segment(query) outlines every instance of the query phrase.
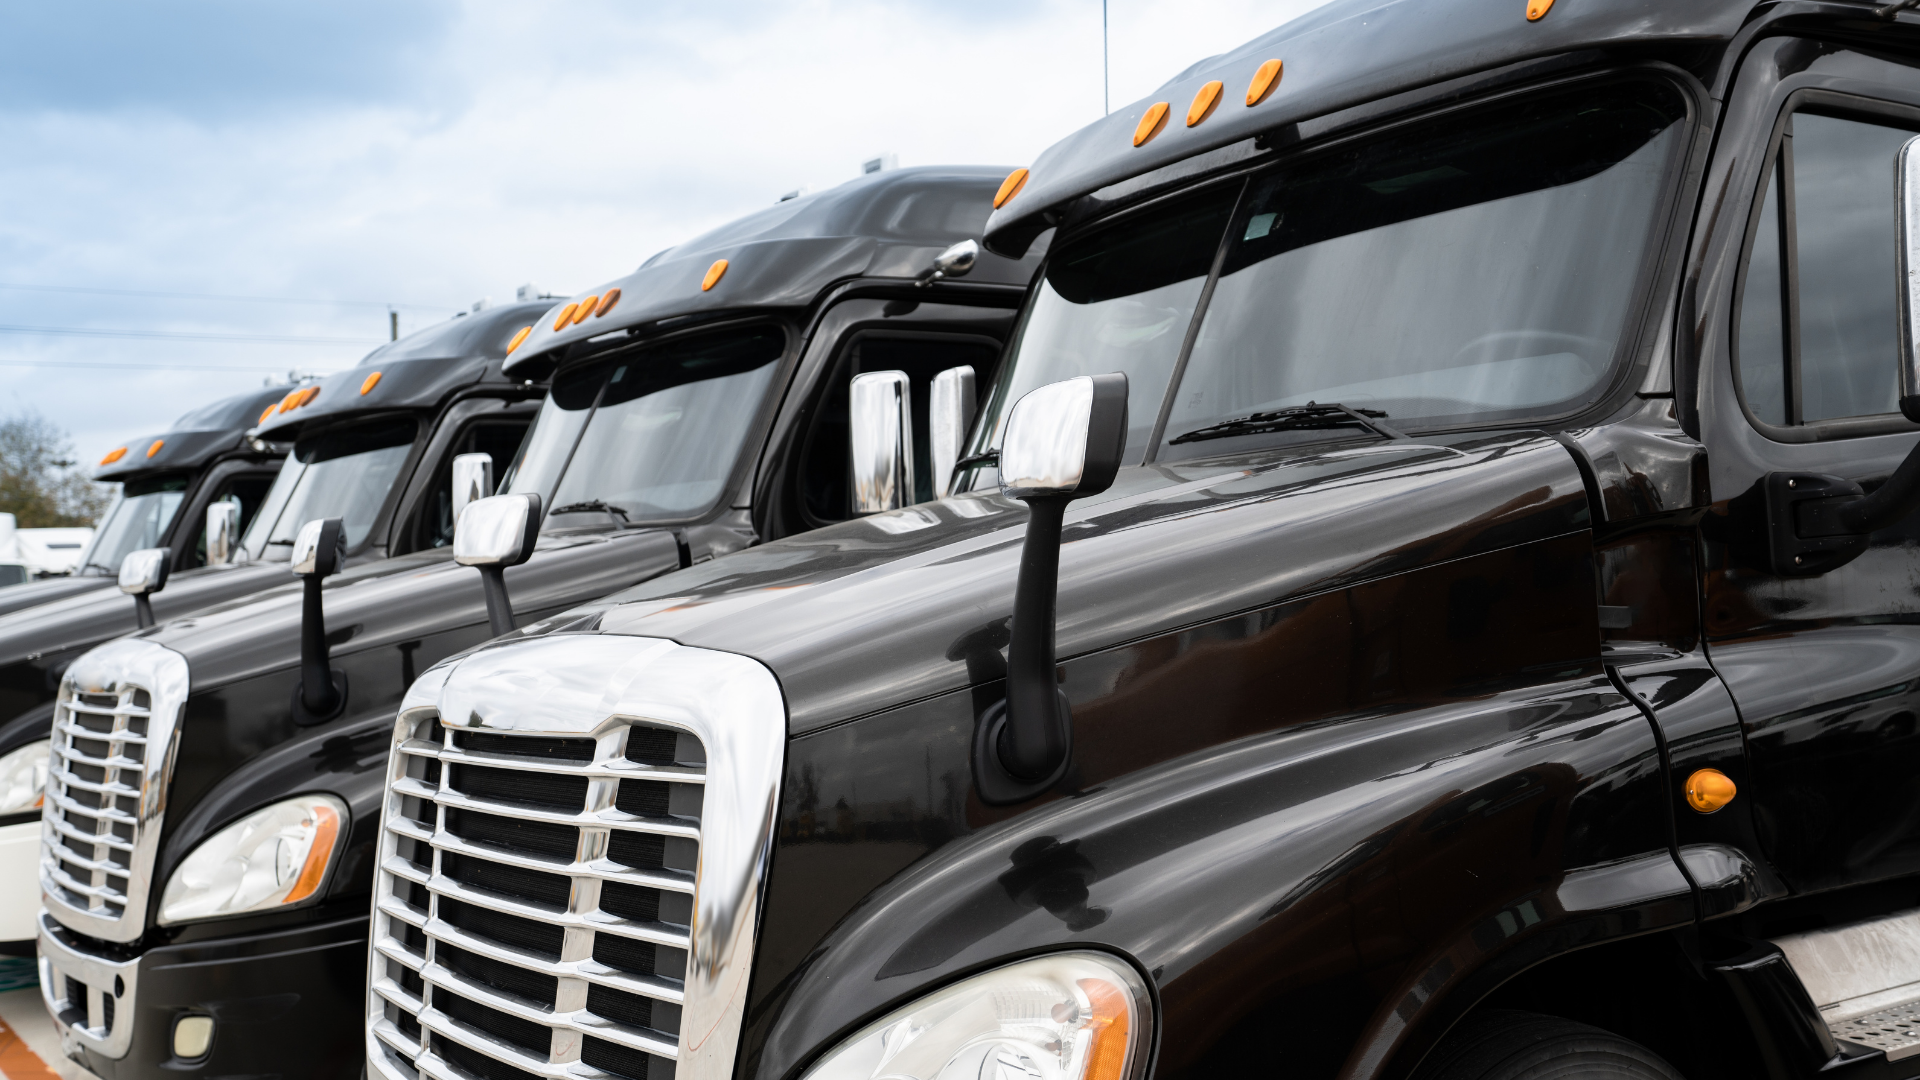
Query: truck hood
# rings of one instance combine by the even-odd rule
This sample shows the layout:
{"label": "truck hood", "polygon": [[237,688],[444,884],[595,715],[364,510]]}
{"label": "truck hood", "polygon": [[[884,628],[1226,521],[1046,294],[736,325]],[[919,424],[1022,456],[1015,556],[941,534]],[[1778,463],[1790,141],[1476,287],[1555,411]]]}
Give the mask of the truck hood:
{"label": "truck hood", "polygon": [[[1060,562],[1057,639],[1061,660],[1240,612],[1425,566],[1588,529],[1588,508],[1582,480],[1569,453],[1548,436],[1528,431],[1388,442],[1350,443],[1124,469],[1108,493],[1073,504],[1067,515]],[[1001,677],[1026,513],[1023,504],[992,494],[961,496],[861,519],[751,549],[653,580],[523,631],[583,630],[654,637],[753,656],[780,677],[793,735]]]}

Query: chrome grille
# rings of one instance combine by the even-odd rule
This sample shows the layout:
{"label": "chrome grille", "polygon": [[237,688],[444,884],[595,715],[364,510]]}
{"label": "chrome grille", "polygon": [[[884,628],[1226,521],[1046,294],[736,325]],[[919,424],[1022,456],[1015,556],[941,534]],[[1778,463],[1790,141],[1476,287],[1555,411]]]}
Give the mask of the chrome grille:
{"label": "chrome grille", "polygon": [[172,736],[187,687],[187,664],[179,654],[145,641],[124,640],[97,647],[81,657],[65,674],[55,703],[41,845],[41,884],[51,915],[69,928],[111,941],[131,941],[144,931],[147,899],[171,759]]}

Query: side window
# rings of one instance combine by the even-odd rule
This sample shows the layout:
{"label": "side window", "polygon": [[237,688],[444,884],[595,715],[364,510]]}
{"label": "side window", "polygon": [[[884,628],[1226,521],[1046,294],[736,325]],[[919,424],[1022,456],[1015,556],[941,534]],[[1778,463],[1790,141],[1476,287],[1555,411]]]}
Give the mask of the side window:
{"label": "side window", "polygon": [[509,465],[514,462],[529,425],[528,419],[516,420],[488,420],[472,423],[461,433],[440,465],[430,494],[423,505],[416,527],[414,550],[450,546],[453,536],[451,461],[455,455],[484,452],[492,458],[495,483],[499,484]]}
{"label": "side window", "polygon": [[934,497],[929,438],[929,405],[931,381],[941,370],[970,364],[975,370],[976,392],[984,397],[992,379],[1000,345],[983,339],[901,336],[858,336],[842,355],[803,444],[799,480],[805,513],[817,525],[845,520],[851,516],[851,474],[848,387],[854,376],[869,372],[895,370],[906,372],[911,383],[915,469],[915,502]]}
{"label": "side window", "polygon": [[1900,149],[1916,132],[1881,121],[1803,111],[1791,115],[1769,169],[1762,205],[1754,221],[1750,251],[1743,281],[1736,344],[1741,387],[1749,410],[1766,425],[1789,426],[1897,412],[1899,355],[1896,265],[1896,162]]}

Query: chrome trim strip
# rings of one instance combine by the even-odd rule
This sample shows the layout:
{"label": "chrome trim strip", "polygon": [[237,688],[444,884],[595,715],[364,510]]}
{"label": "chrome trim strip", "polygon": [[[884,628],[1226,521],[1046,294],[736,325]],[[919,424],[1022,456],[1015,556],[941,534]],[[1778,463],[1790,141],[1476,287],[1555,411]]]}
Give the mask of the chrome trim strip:
{"label": "chrome trim strip", "polygon": [[[120,1059],[127,1055],[133,1035],[139,963],[137,959],[118,963],[84,954],[66,945],[55,934],[56,925],[45,910],[40,912],[37,937],[41,997],[57,1029],[85,1047],[109,1059]],[[66,978],[72,978],[87,987],[85,1002],[71,1003],[66,999]],[[61,1018],[72,1008],[84,1013],[83,1021],[69,1024]],[[119,990],[110,1025],[106,1017],[106,999],[115,998]]]}

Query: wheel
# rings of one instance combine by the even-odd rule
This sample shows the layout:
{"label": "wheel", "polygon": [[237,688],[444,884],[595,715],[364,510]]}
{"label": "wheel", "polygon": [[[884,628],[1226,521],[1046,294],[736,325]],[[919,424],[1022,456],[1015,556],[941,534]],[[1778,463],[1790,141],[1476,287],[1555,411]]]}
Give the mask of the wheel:
{"label": "wheel", "polygon": [[1590,1025],[1544,1015],[1510,1010],[1490,1010],[1474,1018],[1442,1041],[1419,1070],[1419,1080],[1582,1080],[1608,1078],[1623,1080],[1682,1080],[1681,1075],[1649,1048]]}

